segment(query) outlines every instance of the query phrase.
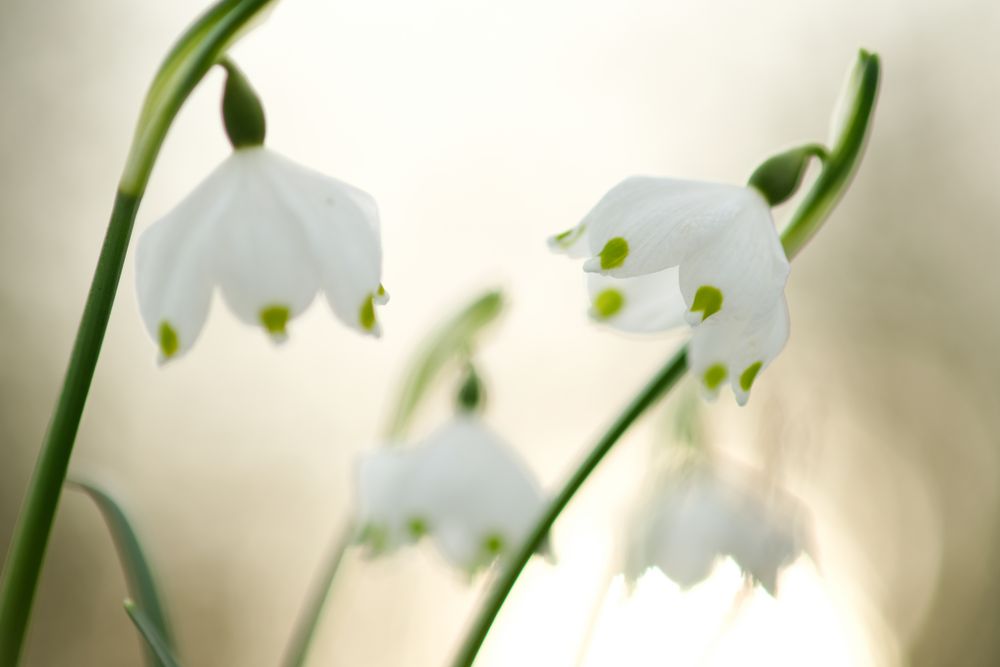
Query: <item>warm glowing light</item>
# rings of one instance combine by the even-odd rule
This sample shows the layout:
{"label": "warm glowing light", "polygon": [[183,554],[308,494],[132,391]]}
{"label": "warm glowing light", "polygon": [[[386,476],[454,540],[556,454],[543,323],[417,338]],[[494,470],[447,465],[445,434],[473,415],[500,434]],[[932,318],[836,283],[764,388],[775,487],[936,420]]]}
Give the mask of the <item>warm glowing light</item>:
{"label": "warm glowing light", "polygon": [[582,664],[586,667],[689,665],[764,665],[860,667],[888,664],[886,658],[877,654],[864,632],[862,620],[835,599],[808,559],[802,558],[782,574],[777,599],[759,587],[750,588],[738,567],[730,558],[720,563],[708,579],[685,592],[656,569],[643,574],[631,594],[622,577],[616,577],[607,591],[593,629],[589,649]]}

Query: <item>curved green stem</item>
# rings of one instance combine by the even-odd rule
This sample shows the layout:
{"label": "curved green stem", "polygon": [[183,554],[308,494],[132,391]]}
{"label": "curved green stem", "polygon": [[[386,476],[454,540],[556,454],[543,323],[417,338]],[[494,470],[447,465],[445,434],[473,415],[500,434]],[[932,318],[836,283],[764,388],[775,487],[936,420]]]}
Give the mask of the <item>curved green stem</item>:
{"label": "curved green stem", "polygon": [[[641,414],[674,386],[687,369],[686,346],[676,353],[633,400],[594,447],[548,506],[519,552],[508,562],[489,591],[453,663],[453,667],[471,667],[496,617],[525,566],[538,548],[561,513],[584,482],[624,433]],[[845,120],[824,163],[820,174],[782,234],[782,243],[788,258],[794,257],[819,229],[845,190],[862,156],[877,97],[880,75],[880,63],[877,55],[861,50],[845,92]]]}
{"label": "curved green stem", "polygon": [[138,207],[160,148],[174,117],[195,86],[250,20],[272,0],[224,0],[214,6],[187,30],[163,63],[148,92],[118,190],[62,388],[17,521],[0,582],[0,666],[15,667],[20,658],[37,583],[76,436],[109,319]]}
{"label": "curved green stem", "polygon": [[847,188],[863,154],[877,98],[880,80],[880,61],[878,55],[862,50],[851,73],[842,103],[845,107],[845,120],[823,164],[822,170],[782,233],[782,244],[789,259],[793,258],[818,231]]}
{"label": "curved green stem", "polygon": [[342,564],[344,555],[353,543],[355,532],[354,525],[349,523],[337,539],[324,565],[317,583],[311,591],[311,595],[307,604],[298,620],[283,663],[287,667],[302,667],[306,662],[307,655],[333,584]]}

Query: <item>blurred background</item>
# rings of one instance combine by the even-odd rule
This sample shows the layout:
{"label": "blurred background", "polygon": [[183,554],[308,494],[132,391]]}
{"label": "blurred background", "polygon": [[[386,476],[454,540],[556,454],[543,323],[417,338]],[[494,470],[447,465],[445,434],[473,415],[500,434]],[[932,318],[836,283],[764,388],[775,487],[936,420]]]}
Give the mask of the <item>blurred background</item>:
{"label": "blurred background", "polygon": [[[603,428],[677,344],[677,338],[628,339],[590,324],[581,267],[546,251],[545,236],[574,225],[612,184],[634,173],[739,182],[778,148],[826,137],[832,103],[859,46],[882,54],[885,78],[867,157],[841,207],[794,265],[788,291],[794,332],[783,355],[758,381],[748,408],[738,409],[728,394],[704,411],[713,445],[732,459],[763,469],[809,507],[816,562],[797,562],[782,593],[743,610],[750,632],[703,662],[717,664],[993,665],[1000,663],[998,545],[1000,271],[994,268],[1000,233],[996,170],[1000,5],[985,0],[796,2],[719,0],[338,2],[287,0],[233,51],[266,103],[271,148],[373,193],[381,208],[389,306],[382,310],[383,340],[360,338],[336,322],[321,299],[291,326],[291,341],[277,349],[217,303],[192,353],[161,369],[139,318],[129,257],[72,463],[72,474],[98,479],[125,503],[157,568],[185,665],[275,665],[311,580],[350,510],[355,458],[379,441],[403,366],[426,332],[468,298],[493,285],[505,288],[511,306],[481,352],[490,391],[489,423],[514,444],[548,489],[556,487]],[[0,506],[0,554],[4,552],[62,376],[142,96],[163,54],[205,2],[3,0],[0,6]],[[670,653],[694,622],[676,589],[655,580],[628,597],[608,575],[622,544],[623,515],[634,501],[651,449],[664,444],[662,409],[631,431],[553,531],[558,563],[532,563],[485,647],[481,665],[688,664]],[[446,665],[485,581],[458,576],[428,545],[371,563],[351,553],[317,638],[312,665]],[[89,499],[71,490],[63,498],[32,623],[25,665],[136,665],[142,659],[134,630],[120,606],[126,589],[107,530]],[[228,153],[217,114],[221,77],[213,72],[195,93],[170,133],[136,224],[137,234],[166,212]],[[444,397],[419,424],[430,429],[448,413]],[[714,582],[725,588],[735,575],[724,564]]]}

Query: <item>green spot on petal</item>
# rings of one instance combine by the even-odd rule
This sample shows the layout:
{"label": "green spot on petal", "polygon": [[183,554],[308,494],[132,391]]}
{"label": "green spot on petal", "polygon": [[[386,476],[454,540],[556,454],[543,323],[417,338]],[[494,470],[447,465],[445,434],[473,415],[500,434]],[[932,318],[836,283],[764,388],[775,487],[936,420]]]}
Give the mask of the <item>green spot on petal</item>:
{"label": "green spot on petal", "polygon": [[486,552],[492,556],[497,556],[504,550],[505,542],[503,536],[496,534],[492,534],[485,539],[483,545]]}
{"label": "green spot on petal", "polygon": [[385,527],[377,524],[367,523],[361,530],[358,537],[359,542],[366,545],[375,553],[380,553],[384,551],[388,544],[388,536]]}
{"label": "green spot on petal", "polygon": [[417,517],[413,517],[408,522],[407,527],[410,534],[413,538],[418,539],[427,534],[428,530],[427,522],[423,518]]}
{"label": "green spot on petal", "polygon": [[290,309],[285,306],[276,305],[263,308],[260,312],[260,320],[266,331],[270,334],[276,336],[282,336],[286,334],[286,326],[290,316]]}
{"label": "green spot on petal", "polygon": [[624,305],[625,301],[624,297],[620,291],[614,288],[609,288],[598,293],[594,299],[593,304],[596,318],[602,320],[606,320],[610,318],[620,311]]}
{"label": "green spot on petal", "polygon": [[704,383],[709,390],[716,390],[726,378],[728,373],[725,365],[720,363],[712,366],[707,369],[703,376]]}
{"label": "green spot on petal", "polygon": [[379,296],[385,296],[386,292],[385,288],[384,288],[383,284],[380,283],[378,287],[377,294]]}
{"label": "green spot on petal", "polygon": [[179,339],[176,331],[166,320],[160,323],[159,332],[159,343],[164,359],[168,359],[175,355],[179,349]]}
{"label": "green spot on petal", "polygon": [[374,294],[369,294],[362,304],[359,313],[359,322],[362,328],[367,331],[371,331],[375,326],[376,321],[374,305]]}
{"label": "green spot on petal", "polygon": [[696,292],[691,308],[691,312],[703,312],[702,319],[703,321],[712,315],[720,311],[723,303],[723,297],[722,293],[718,288],[707,285],[702,285]]}
{"label": "green spot on petal", "polygon": [[608,241],[600,254],[600,263],[602,269],[607,270],[621,266],[624,262],[629,252],[628,242],[623,237],[615,237]]}
{"label": "green spot on petal", "polygon": [[739,381],[739,385],[743,391],[748,391],[750,390],[757,375],[762,367],[762,362],[756,362],[745,369],[741,375]]}

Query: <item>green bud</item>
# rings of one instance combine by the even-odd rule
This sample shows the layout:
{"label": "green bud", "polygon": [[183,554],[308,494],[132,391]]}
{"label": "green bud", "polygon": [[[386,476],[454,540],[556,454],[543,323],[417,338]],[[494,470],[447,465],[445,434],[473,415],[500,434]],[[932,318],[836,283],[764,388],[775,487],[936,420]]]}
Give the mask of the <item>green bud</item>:
{"label": "green bud", "polygon": [[467,365],[465,376],[456,396],[456,406],[459,412],[473,413],[477,412],[484,406],[485,400],[485,389],[473,365],[471,363]]}
{"label": "green bud", "polygon": [[755,170],[748,181],[748,185],[758,190],[772,207],[787,201],[798,189],[801,183],[810,159],[815,156],[825,161],[827,154],[826,148],[816,144],[811,144],[786,151],[768,159]]}
{"label": "green bud", "polygon": [[228,72],[222,102],[222,115],[228,137],[234,149],[260,146],[265,142],[266,124],[263,108],[256,92],[243,74],[231,60],[224,58],[218,63]]}

